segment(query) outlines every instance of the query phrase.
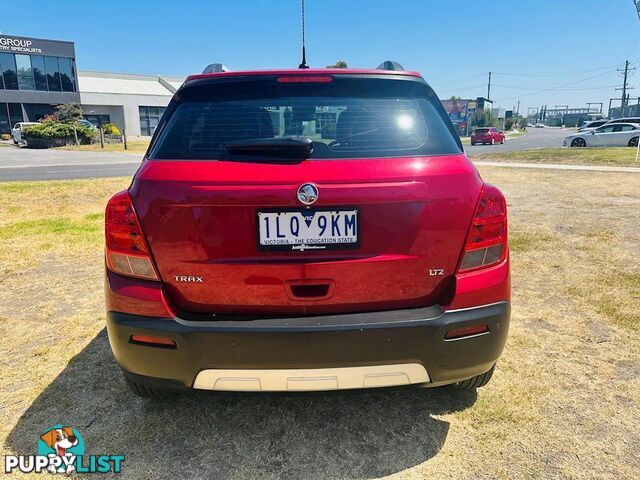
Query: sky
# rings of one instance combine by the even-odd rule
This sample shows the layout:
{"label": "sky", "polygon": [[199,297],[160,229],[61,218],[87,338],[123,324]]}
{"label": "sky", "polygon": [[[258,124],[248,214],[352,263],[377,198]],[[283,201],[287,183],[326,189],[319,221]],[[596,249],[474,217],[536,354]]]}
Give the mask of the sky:
{"label": "sky", "polygon": [[[520,113],[531,107],[565,105],[584,108],[587,102],[604,102],[606,107],[612,97],[620,98],[621,74],[615,70],[627,60],[640,69],[640,21],[630,0],[306,0],[307,62],[318,68],[344,59],[350,67],[374,68],[386,59],[399,61],[406,69],[420,71],[442,99],[457,95],[467,99],[487,95],[488,72],[493,72],[491,94],[495,104],[509,109],[520,103]],[[300,62],[300,0],[212,0],[208,1],[112,0],[108,2],[64,1],[48,2],[21,0],[19,10],[28,14],[0,16],[0,32],[5,34],[75,41],[78,69],[83,70],[184,76],[200,72],[208,63],[223,63],[233,70],[297,67]],[[630,73],[631,96],[640,95],[640,75],[637,70]]]}

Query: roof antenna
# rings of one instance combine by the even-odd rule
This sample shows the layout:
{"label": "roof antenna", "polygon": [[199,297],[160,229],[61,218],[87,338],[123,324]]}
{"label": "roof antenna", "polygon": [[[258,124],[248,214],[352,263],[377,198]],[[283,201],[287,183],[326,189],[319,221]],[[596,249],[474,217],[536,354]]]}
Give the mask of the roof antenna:
{"label": "roof antenna", "polygon": [[304,0],[301,0],[302,23],[302,62],[298,68],[301,69],[310,69],[306,62],[305,41],[305,4]]}

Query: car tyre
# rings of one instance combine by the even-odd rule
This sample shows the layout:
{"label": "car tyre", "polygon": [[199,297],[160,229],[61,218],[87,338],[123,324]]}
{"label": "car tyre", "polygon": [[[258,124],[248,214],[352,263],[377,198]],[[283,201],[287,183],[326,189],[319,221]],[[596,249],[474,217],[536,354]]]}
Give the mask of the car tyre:
{"label": "car tyre", "polygon": [[573,139],[571,143],[571,147],[575,147],[579,148],[586,147],[586,142],[584,139],[580,138],[575,138],[577,139]]}
{"label": "car tyre", "polygon": [[490,145],[494,145],[495,144],[495,140],[492,138],[490,141]]}
{"label": "car tyre", "polygon": [[495,363],[488,372],[478,375],[470,378],[461,382],[451,385],[454,390],[461,390],[465,391],[472,390],[485,386],[491,379],[495,369]]}
{"label": "car tyre", "polygon": [[471,146],[475,146],[477,144],[475,142],[471,142]]}
{"label": "car tyre", "polygon": [[629,140],[628,145],[630,147],[637,147],[638,145],[639,137],[634,137]]}
{"label": "car tyre", "polygon": [[158,400],[165,400],[174,397],[175,393],[169,391],[158,389],[136,382],[132,380],[126,375],[124,375],[126,382],[130,389],[136,396],[147,399]]}
{"label": "car tyre", "polygon": [[500,144],[504,144],[505,143],[505,139],[503,138],[501,142],[500,143]]}

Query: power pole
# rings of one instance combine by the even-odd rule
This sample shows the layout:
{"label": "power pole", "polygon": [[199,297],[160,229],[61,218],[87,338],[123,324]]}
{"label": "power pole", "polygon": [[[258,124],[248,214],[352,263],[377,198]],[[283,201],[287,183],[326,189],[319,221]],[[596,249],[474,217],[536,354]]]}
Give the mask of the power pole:
{"label": "power pole", "polygon": [[489,72],[488,77],[488,86],[487,95],[487,99],[490,100],[491,82],[491,72]]}
{"label": "power pole", "polygon": [[[624,110],[627,104],[628,99],[627,96],[627,90],[634,88],[633,87],[629,87],[627,79],[628,79],[629,67],[629,62],[630,61],[626,60],[624,70],[617,68],[618,72],[623,72],[623,86],[615,90],[622,90],[621,100],[621,104],[620,117],[624,117]],[[635,72],[636,67],[632,67],[631,70]]]}
{"label": "power pole", "polygon": [[600,107],[599,112],[596,112],[601,114],[603,111],[603,102],[587,102],[588,113],[592,112],[591,111],[591,105],[599,105]]}

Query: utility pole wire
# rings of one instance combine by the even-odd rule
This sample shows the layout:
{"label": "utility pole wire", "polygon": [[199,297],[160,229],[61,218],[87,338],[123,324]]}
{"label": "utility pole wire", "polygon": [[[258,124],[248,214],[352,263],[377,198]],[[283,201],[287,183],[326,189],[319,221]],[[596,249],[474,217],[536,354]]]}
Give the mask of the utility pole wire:
{"label": "utility pole wire", "polygon": [[617,71],[615,70],[611,70],[604,72],[585,78],[553,87],[546,88],[530,92],[525,94],[513,96],[498,100],[496,101],[503,101],[512,99],[517,98],[521,98],[525,96],[528,96],[549,91],[557,90],[579,83],[586,81],[603,76],[610,73]]}
{"label": "utility pole wire", "polygon": [[[622,91],[621,100],[621,105],[620,116],[623,117],[624,115],[624,110],[627,104],[628,99],[627,98],[627,89],[633,89],[633,87],[629,87],[628,83],[629,63],[628,59],[625,63],[624,70],[617,69],[618,73],[623,71],[623,86],[620,88],[615,88]],[[635,71],[636,67],[632,67],[631,71]]]}
{"label": "utility pole wire", "polygon": [[495,75],[509,76],[526,77],[539,77],[564,76],[585,73],[590,73],[619,67],[623,64],[620,61],[619,63],[607,66],[603,66],[594,68],[568,71],[561,73],[533,73],[529,74],[525,73],[494,72],[492,73]]}

